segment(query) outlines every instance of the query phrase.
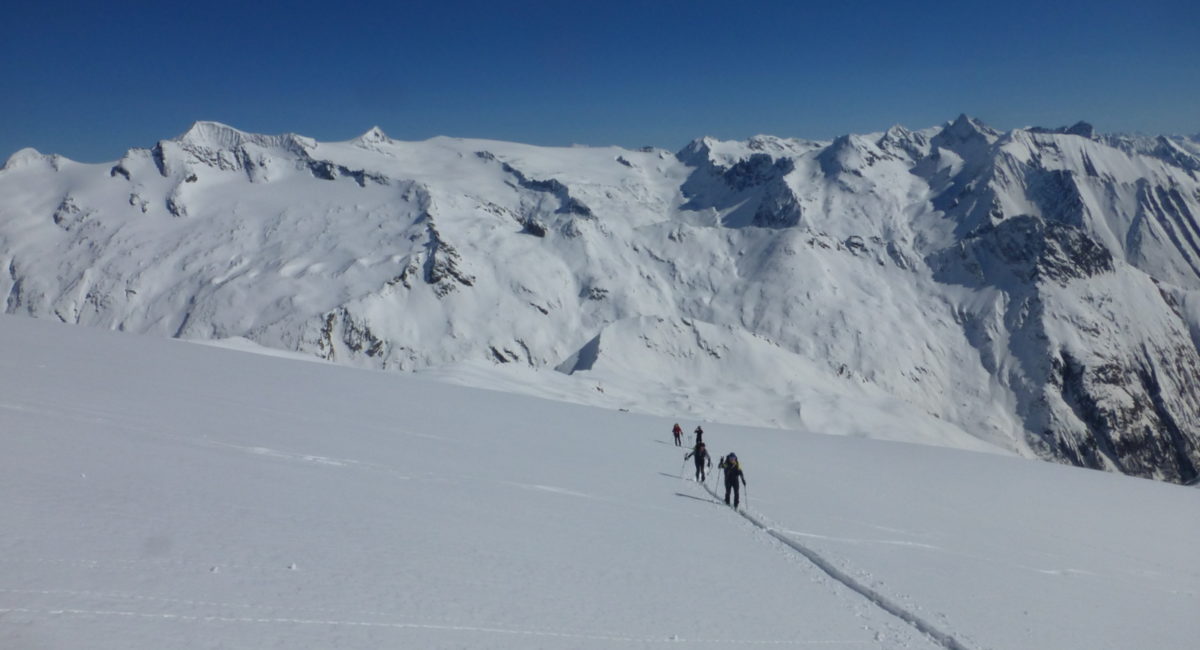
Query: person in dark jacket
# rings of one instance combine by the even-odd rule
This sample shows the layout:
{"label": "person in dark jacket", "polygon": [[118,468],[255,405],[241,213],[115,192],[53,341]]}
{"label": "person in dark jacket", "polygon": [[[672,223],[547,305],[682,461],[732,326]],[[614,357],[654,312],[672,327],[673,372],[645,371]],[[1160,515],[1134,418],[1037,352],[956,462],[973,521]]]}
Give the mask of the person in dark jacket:
{"label": "person in dark jacket", "polygon": [[677,447],[682,446],[681,441],[682,429],[678,423],[675,423],[672,431],[674,438],[674,442]]}
{"label": "person in dark jacket", "polygon": [[703,442],[702,439],[704,432],[701,426],[698,425],[694,431],[694,443],[699,444]]}
{"label": "person in dark jacket", "polygon": [[693,457],[696,469],[696,480],[699,482],[705,482],[705,463],[710,469],[712,464],[710,457],[703,442],[696,444],[692,451],[685,455],[685,460]]}
{"label": "person in dark jacket", "polygon": [[[728,506],[730,503],[730,492],[732,489],[733,495],[733,507],[738,508],[740,501],[740,487],[746,484],[744,476],[738,460],[736,454],[731,453],[722,458],[718,466],[724,473],[724,477],[725,490],[724,501]],[[741,486],[738,485],[739,478],[741,482]]]}

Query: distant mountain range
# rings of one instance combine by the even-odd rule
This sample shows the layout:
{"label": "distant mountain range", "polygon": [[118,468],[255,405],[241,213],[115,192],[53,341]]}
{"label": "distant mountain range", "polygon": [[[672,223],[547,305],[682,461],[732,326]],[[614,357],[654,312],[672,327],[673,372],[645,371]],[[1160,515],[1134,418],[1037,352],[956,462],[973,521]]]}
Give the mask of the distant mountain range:
{"label": "distant mountain range", "polygon": [[1088,125],[996,131],[965,115],[942,126],[812,141],[760,136],[741,143],[699,138],[677,153],[657,149],[549,148],[480,140],[393,141],[376,128],[349,142],[322,143],[297,135],[263,136],[208,122],[107,165],[82,164],[28,149],[15,153],[0,171],[0,289],[7,313],[190,339],[240,338],[363,367],[414,371],[470,361],[552,370],[672,400],[658,411],[708,413],[724,399],[747,423],[825,429],[867,401],[883,416],[894,407],[921,412],[940,433],[1068,463],[1175,482],[1195,480],[1200,453],[1200,140],[1186,137],[1099,135]]}

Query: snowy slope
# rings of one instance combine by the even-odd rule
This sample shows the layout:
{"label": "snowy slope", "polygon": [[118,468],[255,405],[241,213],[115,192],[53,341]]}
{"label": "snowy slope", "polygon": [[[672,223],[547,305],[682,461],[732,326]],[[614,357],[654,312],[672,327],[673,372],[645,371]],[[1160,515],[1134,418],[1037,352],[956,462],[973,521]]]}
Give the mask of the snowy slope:
{"label": "snowy slope", "polygon": [[[700,138],[681,151],[538,147],[480,140],[393,141],[376,128],[349,142],[323,143],[297,135],[263,136],[208,122],[109,165],[85,165],[25,149],[11,157],[0,174],[0,282],[7,312],[172,337],[216,340],[234,337],[361,367],[429,371],[500,385],[507,381],[593,404],[610,404],[660,415],[685,412],[710,419],[1011,452],[1178,482],[1193,479],[1200,458],[1200,192],[1194,143],[1187,139],[1095,136],[1087,126],[998,132],[965,116],[943,126],[812,142],[761,136],[739,143]],[[911,434],[883,424],[898,417],[930,422]],[[573,374],[571,383],[522,377],[556,368]],[[482,378],[480,363],[503,369]]]}
{"label": "snowy slope", "polygon": [[511,648],[792,647],[1025,649],[1192,648],[1197,638],[1199,503],[1194,489],[988,454],[769,429],[708,425],[707,440],[716,454],[737,450],[749,484],[747,519],[717,503],[696,483],[679,479],[683,452],[668,442],[671,420],[446,385],[404,375],[357,370],[0,316],[0,521],[0,647],[25,649],[290,648]]}

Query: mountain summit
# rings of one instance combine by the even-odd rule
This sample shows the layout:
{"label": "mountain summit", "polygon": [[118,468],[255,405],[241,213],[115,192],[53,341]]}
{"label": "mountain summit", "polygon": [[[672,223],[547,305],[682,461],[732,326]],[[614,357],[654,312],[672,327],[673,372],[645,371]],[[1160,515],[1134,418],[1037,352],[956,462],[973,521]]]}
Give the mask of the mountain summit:
{"label": "mountain summit", "polygon": [[[392,141],[378,127],[349,142],[321,143],[295,134],[260,136],[208,121],[108,165],[86,165],[25,150],[0,170],[0,287],[7,312],[103,327],[195,339],[240,338],[356,366],[403,371],[489,365],[515,377],[525,371],[564,372],[563,382],[590,388],[584,400],[615,407],[973,448],[994,448],[1178,483],[1195,479],[1200,456],[1200,148],[1189,138],[1097,135],[1088,125],[1000,132],[965,114],[941,126],[811,141],[759,136],[743,143],[700,138],[675,155],[656,149],[550,148],[481,140]],[[923,422],[915,432],[893,422]]]}

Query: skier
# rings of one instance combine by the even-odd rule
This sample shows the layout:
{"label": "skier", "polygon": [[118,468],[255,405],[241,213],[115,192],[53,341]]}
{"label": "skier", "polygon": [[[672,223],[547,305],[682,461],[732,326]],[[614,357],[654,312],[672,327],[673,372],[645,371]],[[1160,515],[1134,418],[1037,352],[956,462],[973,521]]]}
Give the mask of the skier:
{"label": "skier", "polygon": [[730,502],[730,490],[732,489],[734,498],[733,507],[737,508],[740,502],[740,487],[737,480],[741,479],[741,485],[744,486],[746,482],[736,454],[731,452],[728,456],[723,457],[718,467],[724,471],[724,478],[725,490],[724,501],[727,506]]}
{"label": "skier", "polygon": [[672,431],[674,438],[675,445],[678,447],[682,446],[681,442],[682,430],[679,424],[675,423]]}
{"label": "skier", "polygon": [[702,427],[698,425],[694,431],[694,437],[695,435],[694,443],[698,444],[702,443],[702,437],[704,433]]}
{"label": "skier", "polygon": [[710,469],[712,465],[710,457],[703,442],[699,442],[695,446],[692,451],[685,455],[685,461],[689,458],[694,458],[694,462],[696,467],[696,480],[699,482],[705,482],[705,462]]}

